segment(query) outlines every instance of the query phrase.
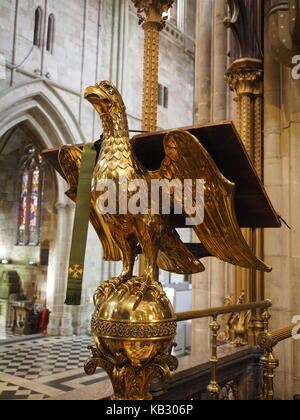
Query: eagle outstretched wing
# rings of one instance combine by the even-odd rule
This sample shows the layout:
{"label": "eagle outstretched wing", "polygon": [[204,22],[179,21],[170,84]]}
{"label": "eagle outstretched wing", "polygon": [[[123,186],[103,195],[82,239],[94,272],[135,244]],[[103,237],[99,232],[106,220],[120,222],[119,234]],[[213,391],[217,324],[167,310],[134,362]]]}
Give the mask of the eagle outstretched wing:
{"label": "eagle outstretched wing", "polygon": [[[198,259],[185,247],[176,231],[167,226],[163,236],[163,250],[159,250],[158,260],[158,264],[161,269],[179,274],[193,273],[197,273],[204,270],[204,267]],[[75,146],[63,146],[59,152],[58,159],[65,178],[69,185],[69,190],[65,193],[72,201],[76,202],[79,170],[82,158],[82,150]],[[90,220],[98,235],[103,247],[103,259],[106,261],[118,261],[122,259],[122,255],[121,251],[115,242],[107,225],[100,214],[96,211],[95,204],[92,198],[91,207]]]}
{"label": "eagle outstretched wing", "polygon": [[[69,185],[69,190],[65,193],[72,201],[76,202],[79,172],[82,156],[82,150],[75,146],[62,146],[59,152],[58,159],[61,168]],[[118,261],[122,259],[121,251],[115,242],[107,225],[100,214],[96,212],[94,200],[92,198],[91,206],[90,220],[103,246],[103,259],[106,261]]]}
{"label": "eagle outstretched wing", "polygon": [[[270,272],[271,268],[255,256],[243,236],[236,217],[234,204],[235,184],[224,177],[211,157],[196,137],[184,130],[174,130],[165,135],[164,141],[165,156],[158,171],[148,172],[151,179],[170,180],[179,179],[182,183],[186,180],[193,180],[190,193],[193,198],[193,205],[196,205],[195,180],[205,180],[204,209],[205,213],[203,223],[192,227],[201,242],[212,255],[226,262],[243,267]],[[172,194],[173,204],[175,204],[176,194]],[[194,215],[185,212],[188,217],[193,217]]]}

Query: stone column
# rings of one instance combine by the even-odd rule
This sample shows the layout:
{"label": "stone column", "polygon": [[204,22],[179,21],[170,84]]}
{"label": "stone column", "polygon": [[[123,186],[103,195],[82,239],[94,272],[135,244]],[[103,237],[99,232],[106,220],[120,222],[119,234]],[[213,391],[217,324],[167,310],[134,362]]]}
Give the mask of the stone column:
{"label": "stone column", "polygon": [[[196,35],[196,64],[195,87],[195,124],[204,124],[210,122],[212,113],[211,83],[212,79],[211,70],[212,32],[212,23],[213,13],[211,0],[198,0],[196,13],[197,17],[196,26],[197,30]],[[193,309],[200,309],[209,308],[211,301],[211,263],[210,259],[204,259],[202,262],[206,268],[205,272],[197,274],[192,276],[193,290]],[[192,322],[192,353],[197,354],[201,351],[208,351],[210,346],[209,319],[197,320]],[[193,242],[199,242],[198,238],[193,233]]]}
{"label": "stone column", "polygon": [[227,111],[226,113],[227,86],[223,76],[227,68],[227,55],[228,51],[227,40],[227,31],[224,25],[224,20],[227,13],[226,1],[215,0],[214,3],[213,32],[213,110],[212,121],[217,122],[226,121]]}
{"label": "stone column", "polygon": [[0,340],[2,340],[6,339],[6,326],[7,322],[8,306],[8,300],[4,299],[0,299]]}
{"label": "stone column", "polygon": [[63,305],[62,315],[60,331],[60,335],[63,336],[72,336],[73,334],[73,323],[72,325],[73,317],[73,307],[71,306]]}
{"label": "stone column", "polygon": [[[262,115],[263,87],[262,83],[263,79],[263,67],[262,60],[251,58],[242,58],[235,60],[226,73],[226,79],[230,87],[236,94],[238,126],[239,132],[247,151],[261,178],[262,178]],[[237,267],[236,272],[236,286],[235,291],[237,300],[244,289],[247,301],[254,301],[263,300],[264,296],[264,279],[262,273],[256,273],[256,270],[249,270]],[[257,255],[263,258],[263,239],[261,230],[249,229],[244,229],[243,232],[247,241]],[[257,313],[256,326],[258,330],[262,329],[262,323],[260,317],[260,313]]]}
{"label": "stone column", "polygon": [[[227,67],[227,53],[228,49],[227,44],[227,31],[223,23],[227,12],[227,6],[225,1],[214,0],[213,17],[213,40],[212,44],[213,56],[213,66],[212,73],[213,77],[212,82],[213,89],[212,96],[212,122],[218,122],[225,121],[227,114],[227,85],[223,78]],[[221,306],[224,304],[225,294],[225,281],[230,279],[227,278],[227,271],[228,264],[225,263],[215,258],[210,258],[210,268],[211,278],[210,282],[211,286],[211,306]]]}
{"label": "stone column", "polygon": [[[291,80],[291,69],[286,69],[273,59],[268,50],[266,50],[265,61],[265,184],[268,193],[275,208],[287,221],[292,227],[291,232],[284,226],[280,229],[265,229],[265,258],[273,268],[266,281],[266,293],[273,301],[272,317],[270,321],[270,329],[276,329],[291,323],[293,315],[300,313],[299,296],[299,186],[299,129],[300,117],[298,109],[298,102],[300,90],[300,82]],[[275,377],[276,398],[289,399],[295,394],[300,392],[300,386],[298,378],[300,374],[299,342],[290,339],[283,342],[276,346],[276,357],[281,361]],[[266,46],[269,42],[267,36]]]}
{"label": "stone column", "polygon": [[67,223],[68,227],[66,229],[66,235],[64,240],[65,244],[64,265],[63,270],[64,268],[64,282],[63,293],[61,303],[63,306],[62,320],[61,321],[60,335],[65,336],[69,336],[73,335],[73,327],[72,323],[73,319],[73,306],[68,306],[64,304],[66,294],[68,265],[71,245],[73,226],[74,220],[74,216],[76,205],[72,202],[68,202],[66,207],[67,213]]}
{"label": "stone column", "polygon": [[65,288],[66,290],[67,272],[69,255],[72,233],[74,209],[74,204],[70,202],[63,201],[56,203],[57,217],[57,236],[56,234],[55,242],[51,248],[48,274],[47,297],[48,306],[51,311],[50,320],[48,327],[48,333],[51,335],[59,335],[61,332],[68,335],[73,333],[72,328],[70,328],[70,321],[71,317],[70,310],[64,310]]}
{"label": "stone column", "polygon": [[126,68],[126,56],[128,29],[128,19],[129,9],[128,0],[112,0],[112,13],[113,17],[112,28],[111,61],[110,66],[110,80],[117,86],[120,91],[124,95],[126,91],[126,86],[124,83],[124,81],[127,69]]}
{"label": "stone column", "polygon": [[94,292],[101,283],[108,280],[109,278],[118,276],[122,269],[121,269],[115,273],[110,273],[109,271],[110,266],[114,265],[114,262],[103,261],[103,252],[101,243],[94,229],[90,224],[88,233],[87,246],[85,260],[85,268],[83,279],[81,305],[73,307],[73,326],[74,330],[77,335],[83,335],[90,332],[91,316],[94,310],[94,306],[92,302],[92,297]]}
{"label": "stone column", "polygon": [[[263,38],[262,34],[263,28],[262,22],[263,10],[262,2],[258,0],[249,1],[243,0],[238,1],[227,0],[229,14],[224,21],[225,26],[231,29],[230,59],[232,63],[226,73],[225,77],[232,91],[236,94],[237,122],[238,128],[246,149],[262,181],[263,181],[263,142],[262,138],[263,128],[263,82]],[[253,270],[248,270],[237,267],[236,272],[236,300],[245,290],[245,298],[249,301],[264,300],[264,274]],[[243,233],[249,245],[255,254],[264,260],[263,251],[263,232],[258,229],[246,229]],[[256,331],[260,332],[263,328],[260,311],[257,311],[255,320]]]}
{"label": "stone column", "polygon": [[212,40],[212,0],[197,0],[197,9],[196,14],[197,18],[196,25],[197,32],[196,33],[196,63],[195,98],[195,102],[196,106],[195,111],[195,120],[197,124],[207,123],[211,121],[211,62]]}
{"label": "stone column", "polygon": [[[299,46],[299,39],[294,35],[299,34],[299,10],[298,2],[291,0],[287,2],[285,11],[277,7],[282,3],[278,0],[266,0],[265,39],[265,137],[265,186],[275,208],[289,224],[293,229],[289,230],[284,226],[280,229],[273,230],[265,229],[265,246],[266,260],[273,268],[266,281],[266,294],[271,297],[273,304],[271,323],[271,329],[276,329],[289,324],[293,316],[300,313],[300,282],[299,277],[300,263],[299,230],[300,232],[299,209],[300,202],[299,197],[300,184],[299,167],[300,156],[299,149],[300,115],[299,105],[300,89],[300,80],[293,80],[290,66],[292,57]],[[276,357],[281,361],[275,380],[276,398],[291,399],[293,395],[300,393],[300,361],[299,342],[291,339],[283,342],[276,346]]]}

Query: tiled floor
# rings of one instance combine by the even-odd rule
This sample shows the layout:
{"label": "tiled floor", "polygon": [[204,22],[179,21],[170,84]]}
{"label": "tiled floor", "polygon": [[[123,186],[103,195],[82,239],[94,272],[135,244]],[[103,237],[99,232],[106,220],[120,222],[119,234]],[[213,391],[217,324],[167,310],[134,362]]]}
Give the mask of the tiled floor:
{"label": "tiled floor", "polygon": [[37,339],[32,339],[24,341],[6,342],[1,340],[0,349],[0,400],[39,400],[58,395],[106,379],[105,372],[98,370],[94,376],[90,377],[85,374],[83,367],[85,360],[90,357],[90,353],[86,346],[93,345],[91,337],[86,336],[82,337],[45,337]]}

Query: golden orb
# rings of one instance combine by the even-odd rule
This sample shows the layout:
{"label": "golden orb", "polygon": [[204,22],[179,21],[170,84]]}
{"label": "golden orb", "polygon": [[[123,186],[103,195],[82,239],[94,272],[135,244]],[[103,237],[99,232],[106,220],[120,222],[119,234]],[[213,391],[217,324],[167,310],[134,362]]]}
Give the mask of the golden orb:
{"label": "golden orb", "polygon": [[137,288],[133,286],[128,294],[121,299],[119,291],[115,290],[110,297],[105,299],[98,304],[92,317],[92,330],[94,341],[98,350],[112,363],[118,363],[118,357],[120,360],[120,355],[124,358],[134,367],[140,367],[152,361],[159,355],[170,355],[176,333],[176,323],[173,309],[169,300],[166,295],[161,293],[160,285],[153,284],[148,290],[137,308],[134,310]]}

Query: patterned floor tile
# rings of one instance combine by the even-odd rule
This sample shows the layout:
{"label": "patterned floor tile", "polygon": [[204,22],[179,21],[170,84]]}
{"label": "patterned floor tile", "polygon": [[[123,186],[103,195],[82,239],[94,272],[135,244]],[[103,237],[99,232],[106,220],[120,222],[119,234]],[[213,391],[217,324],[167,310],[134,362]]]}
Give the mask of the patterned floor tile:
{"label": "patterned floor tile", "polygon": [[83,368],[85,360],[90,357],[90,352],[86,347],[93,345],[91,337],[87,336],[81,337],[45,337],[43,340],[39,339],[35,339],[5,344],[1,342],[0,349],[0,400],[42,400],[51,396],[70,391],[89,385],[91,383],[101,382],[107,378],[105,372],[100,369],[97,371],[96,375],[91,378],[86,375]]}
{"label": "patterned floor tile", "polygon": [[0,381],[0,400],[25,400],[36,399],[41,400],[48,397],[47,395],[39,394],[38,392],[8,383],[7,383]]}

